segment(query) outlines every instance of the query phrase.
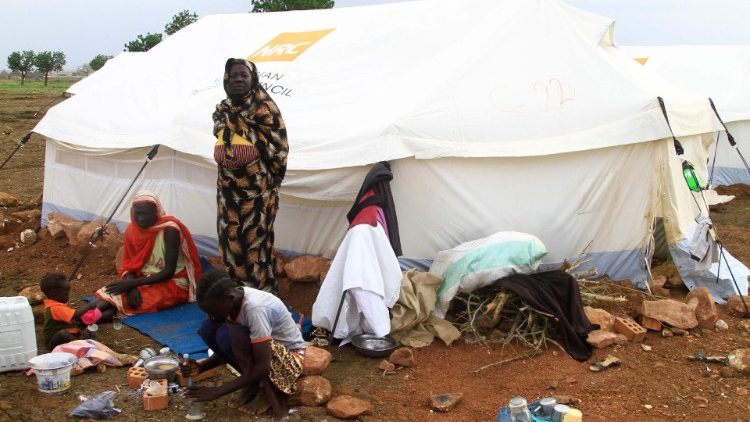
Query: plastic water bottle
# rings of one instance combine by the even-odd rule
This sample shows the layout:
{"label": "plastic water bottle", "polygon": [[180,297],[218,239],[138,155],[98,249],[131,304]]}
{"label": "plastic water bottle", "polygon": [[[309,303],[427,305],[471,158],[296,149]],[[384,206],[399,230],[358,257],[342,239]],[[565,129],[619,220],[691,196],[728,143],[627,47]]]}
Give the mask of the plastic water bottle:
{"label": "plastic water bottle", "polygon": [[[188,412],[186,415],[186,419],[191,420],[200,420],[204,419],[206,415],[202,410],[202,403],[191,400],[188,407]],[[190,366],[189,355],[187,354],[183,354],[183,360],[182,364],[186,366]],[[187,380],[187,386],[192,387],[193,383],[192,376],[191,372]]]}

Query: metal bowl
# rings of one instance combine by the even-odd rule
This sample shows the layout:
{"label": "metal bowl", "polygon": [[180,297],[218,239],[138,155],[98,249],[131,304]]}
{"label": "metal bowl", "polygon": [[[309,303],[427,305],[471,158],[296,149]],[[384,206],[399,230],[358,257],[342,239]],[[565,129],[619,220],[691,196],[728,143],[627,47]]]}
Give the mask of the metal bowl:
{"label": "metal bowl", "polygon": [[144,363],[144,367],[148,373],[150,378],[155,380],[158,379],[166,379],[170,382],[174,382],[179,365],[179,360],[171,356],[159,355],[147,359]]}
{"label": "metal bowl", "polygon": [[351,341],[352,346],[360,353],[366,356],[378,358],[388,356],[399,345],[391,336],[379,337],[372,334],[360,334],[353,337]]}

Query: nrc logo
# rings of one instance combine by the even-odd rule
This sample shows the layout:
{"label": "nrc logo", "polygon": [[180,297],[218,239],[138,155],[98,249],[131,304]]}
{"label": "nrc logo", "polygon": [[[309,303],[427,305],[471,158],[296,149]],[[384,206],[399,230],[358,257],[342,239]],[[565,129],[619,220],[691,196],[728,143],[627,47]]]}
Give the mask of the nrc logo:
{"label": "nrc logo", "polygon": [[271,40],[248,57],[248,59],[254,62],[275,61],[293,61],[308,48],[334,30],[334,28],[316,31],[287,33],[281,33]]}

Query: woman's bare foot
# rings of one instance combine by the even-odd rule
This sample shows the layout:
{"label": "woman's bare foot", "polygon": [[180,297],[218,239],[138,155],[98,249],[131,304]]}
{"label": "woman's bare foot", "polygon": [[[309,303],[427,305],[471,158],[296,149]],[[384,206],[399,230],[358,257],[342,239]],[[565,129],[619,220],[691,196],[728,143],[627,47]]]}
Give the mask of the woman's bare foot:
{"label": "woman's bare foot", "polygon": [[243,388],[239,391],[228,401],[227,406],[231,408],[239,408],[248,404],[257,396],[258,388],[252,386],[248,386]]}
{"label": "woman's bare foot", "polygon": [[253,400],[237,408],[241,412],[251,415],[262,415],[268,412],[271,406],[265,399],[263,394],[257,394]]}

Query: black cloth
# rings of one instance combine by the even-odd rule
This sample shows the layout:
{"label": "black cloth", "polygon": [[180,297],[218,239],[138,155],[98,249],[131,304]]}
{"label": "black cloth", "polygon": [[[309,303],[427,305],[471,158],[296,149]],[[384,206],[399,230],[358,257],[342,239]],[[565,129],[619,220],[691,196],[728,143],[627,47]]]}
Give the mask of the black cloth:
{"label": "black cloth", "polygon": [[592,348],[586,341],[587,334],[594,329],[583,311],[578,284],[572,276],[562,270],[557,270],[527,275],[519,274],[510,276],[497,280],[493,285],[513,292],[534,308],[540,311],[554,315],[559,319],[563,344],[567,352],[575,359],[583,362],[592,356]]}
{"label": "black cloth", "polygon": [[[394,178],[388,162],[383,161],[375,164],[366,176],[352,207],[347,214],[347,219],[351,223],[361,210],[368,206],[377,205],[384,211],[387,226],[387,233],[392,247],[396,256],[402,255],[397,216],[395,210],[395,206],[390,188],[390,181]],[[362,201],[362,197],[370,190],[373,190],[375,194]]]}

